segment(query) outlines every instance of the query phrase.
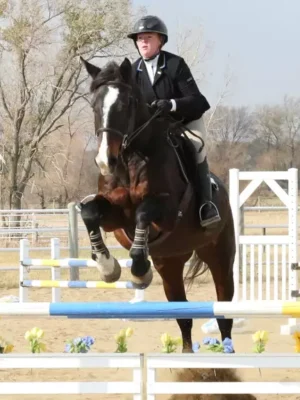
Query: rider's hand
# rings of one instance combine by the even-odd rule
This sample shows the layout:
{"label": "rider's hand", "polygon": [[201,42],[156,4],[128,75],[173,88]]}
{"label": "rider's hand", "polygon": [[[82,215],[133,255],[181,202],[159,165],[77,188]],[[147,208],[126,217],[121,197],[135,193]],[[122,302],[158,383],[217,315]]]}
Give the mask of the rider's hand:
{"label": "rider's hand", "polygon": [[170,112],[172,108],[172,102],[169,100],[156,100],[152,102],[151,105],[152,108],[155,108],[163,112]]}

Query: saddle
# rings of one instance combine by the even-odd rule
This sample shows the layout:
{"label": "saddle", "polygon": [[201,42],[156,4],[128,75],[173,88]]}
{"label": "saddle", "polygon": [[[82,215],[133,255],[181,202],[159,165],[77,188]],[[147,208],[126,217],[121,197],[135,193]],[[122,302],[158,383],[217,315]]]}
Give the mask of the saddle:
{"label": "saddle", "polygon": [[[196,176],[195,178],[196,155],[195,148],[190,139],[183,133],[186,129],[184,125],[180,122],[177,121],[170,123],[170,127],[167,132],[167,140],[169,144],[173,149],[176,155],[180,168],[182,174],[184,178],[187,182],[195,182]],[[218,186],[216,182],[212,176],[211,178],[212,190],[218,190]]]}

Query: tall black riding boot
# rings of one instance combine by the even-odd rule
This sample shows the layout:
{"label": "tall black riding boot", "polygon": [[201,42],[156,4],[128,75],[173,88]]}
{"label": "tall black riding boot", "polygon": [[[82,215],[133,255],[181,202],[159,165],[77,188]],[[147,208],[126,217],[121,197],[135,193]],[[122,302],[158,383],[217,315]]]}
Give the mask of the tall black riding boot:
{"label": "tall black riding boot", "polygon": [[197,164],[196,171],[196,178],[195,187],[200,208],[199,210],[200,224],[203,228],[214,224],[221,220],[218,210],[216,206],[212,201],[212,186],[210,178],[210,174],[208,165],[206,157],[203,163]]}

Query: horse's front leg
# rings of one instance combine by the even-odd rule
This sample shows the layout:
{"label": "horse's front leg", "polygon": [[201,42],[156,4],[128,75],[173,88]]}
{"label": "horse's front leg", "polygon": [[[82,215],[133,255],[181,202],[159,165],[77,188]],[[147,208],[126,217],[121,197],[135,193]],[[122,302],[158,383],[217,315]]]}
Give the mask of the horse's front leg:
{"label": "horse's front leg", "polygon": [[148,259],[148,235],[151,222],[155,222],[156,223],[162,220],[164,209],[164,203],[161,199],[153,197],[148,197],[143,200],[136,210],[136,225],[134,239],[129,255],[132,259],[131,276],[132,274],[132,282],[144,288],[149,286],[153,278],[153,274],[150,261]]}
{"label": "horse's front leg", "polygon": [[80,204],[82,219],[87,229],[89,235],[91,246],[91,258],[98,263],[97,267],[100,273],[101,279],[106,282],[115,282],[121,277],[121,268],[118,262],[110,253],[103,240],[100,229],[103,224],[112,224],[114,223],[113,219],[117,219],[117,217],[114,213],[112,204],[108,200],[101,196],[96,196],[93,200],[84,204]]}

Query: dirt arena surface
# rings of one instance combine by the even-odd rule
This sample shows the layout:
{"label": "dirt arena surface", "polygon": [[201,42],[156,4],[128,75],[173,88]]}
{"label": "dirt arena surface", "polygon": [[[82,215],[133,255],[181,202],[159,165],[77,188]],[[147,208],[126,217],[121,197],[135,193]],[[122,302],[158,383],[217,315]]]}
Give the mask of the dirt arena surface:
{"label": "dirt arena surface", "polygon": [[[142,322],[111,320],[78,320],[56,319],[55,318],[0,319],[1,335],[12,342],[15,346],[14,353],[29,352],[28,344],[24,338],[24,333],[36,325],[45,331],[44,341],[47,347],[47,352],[63,352],[65,341],[81,335],[90,335],[95,338],[95,342],[91,352],[115,352],[115,346],[114,335],[122,328],[126,328],[130,326],[134,329],[134,334],[128,341],[129,345],[128,352],[161,353],[161,346],[160,337],[165,331],[176,337],[180,334],[176,321],[152,321]],[[101,381],[127,380],[131,379],[131,371],[109,369],[85,370],[57,370],[46,371],[26,370],[0,371],[0,381]],[[256,330],[266,330],[271,334],[267,347],[267,353],[294,353],[294,341],[290,336],[280,336],[280,325],[286,322],[286,319],[254,319],[247,322],[245,333],[233,333],[233,342],[237,353],[251,353],[253,348],[252,335]],[[85,301],[129,301],[133,296],[133,292],[124,290],[70,289],[62,289],[62,301],[70,301],[74,302]],[[243,380],[256,382],[265,381],[279,381],[286,382],[299,380],[299,370],[261,369],[261,375],[259,369],[237,370],[238,377]],[[0,400],[71,400],[120,399],[124,400],[131,399],[133,396],[119,395],[52,395],[48,396],[34,395],[9,396],[0,394]],[[209,272],[203,277],[197,280],[187,294],[190,301],[216,301],[215,290]],[[159,277],[155,274],[153,282],[146,292],[146,300],[153,301],[166,301]],[[217,400],[244,399],[243,395],[221,397],[213,395],[209,396],[185,395],[172,397],[168,396],[157,396],[158,400],[174,399],[178,400],[211,399]],[[50,289],[29,289],[30,301],[50,301]],[[201,341],[206,336],[201,329],[201,325],[208,320],[194,320],[193,341]],[[257,400],[278,399],[300,400],[300,396],[258,395]],[[163,370],[158,374],[159,380],[177,380],[175,371]],[[7,295],[13,295],[18,296],[18,288],[10,289],[0,288],[0,297]],[[97,279],[93,272],[93,277],[88,273],[83,272],[80,279]],[[34,275],[39,273],[34,271],[31,275],[32,279],[47,279],[46,275],[41,276]],[[127,271],[122,270],[122,280],[126,278]],[[209,336],[220,338],[218,333]],[[4,273],[1,280],[5,277]]]}

